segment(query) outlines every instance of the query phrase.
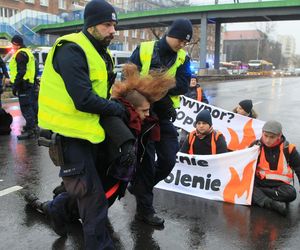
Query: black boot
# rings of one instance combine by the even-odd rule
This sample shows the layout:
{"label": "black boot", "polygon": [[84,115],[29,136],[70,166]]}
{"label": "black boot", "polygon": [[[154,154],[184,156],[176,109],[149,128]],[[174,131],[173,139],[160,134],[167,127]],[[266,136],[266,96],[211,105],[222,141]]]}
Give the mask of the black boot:
{"label": "black boot", "polygon": [[26,202],[27,202],[29,206],[41,213],[47,215],[47,206],[48,202],[41,202],[36,195],[32,194],[26,194],[24,197]]}
{"label": "black boot", "polygon": [[275,211],[283,216],[286,216],[287,214],[287,210],[286,203],[284,202],[277,201],[270,198],[268,198],[265,200],[264,207],[272,210]]}
{"label": "black boot", "polygon": [[163,226],[164,224],[164,219],[158,216],[154,213],[149,214],[137,213],[135,216],[136,219],[145,222],[147,224],[154,226]]}

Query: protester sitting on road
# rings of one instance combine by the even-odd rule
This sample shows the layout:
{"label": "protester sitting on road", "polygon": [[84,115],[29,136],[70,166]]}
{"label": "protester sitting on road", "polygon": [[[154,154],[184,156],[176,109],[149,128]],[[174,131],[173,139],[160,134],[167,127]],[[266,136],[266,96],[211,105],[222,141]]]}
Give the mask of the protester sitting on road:
{"label": "protester sitting on road", "polygon": [[218,154],[227,152],[227,145],[224,137],[221,132],[214,130],[212,125],[212,119],[209,110],[202,110],[196,117],[195,125],[196,129],[189,133],[180,151],[180,152],[189,154],[200,155],[207,155]]}
{"label": "protester sitting on road", "polygon": [[287,209],[286,205],[296,199],[296,191],[293,185],[294,171],[300,181],[300,156],[294,145],[288,143],[282,133],[282,125],[277,121],[272,120],[265,123],[262,129],[262,138],[252,143],[252,145],[260,145],[260,152],[258,158],[255,176],[255,180],[252,199],[252,203],[260,207],[270,209],[275,211],[282,215],[287,215]]}
{"label": "protester sitting on road", "polygon": [[[122,120],[119,116],[107,116],[101,118],[101,123],[106,132],[106,139],[102,146],[103,150],[99,150],[99,161],[102,165],[97,168],[109,206],[111,206],[117,198],[123,197],[128,183],[133,177],[145,152],[146,145],[148,141],[159,141],[159,129],[158,120],[154,117],[149,116],[150,103],[154,102],[158,100],[167,93],[168,90],[175,85],[175,79],[161,74],[153,74],[146,77],[140,78],[136,65],[124,65],[124,71],[125,81],[121,82],[117,82],[113,85],[111,97],[115,99],[125,107],[126,113]],[[62,231],[58,227],[79,218],[78,207],[75,199],[68,195],[62,182],[62,184],[54,189],[54,198],[52,201],[42,202],[33,194],[27,194],[25,198],[29,205],[35,209],[49,216],[54,230],[61,236]],[[56,209],[58,203],[64,203],[64,211],[56,211],[64,221],[64,223],[57,222],[56,217],[51,216],[52,211]]]}
{"label": "protester sitting on road", "polygon": [[196,75],[192,75],[191,77],[190,84],[188,90],[189,91],[185,94],[184,95],[195,100],[209,104],[209,102],[204,92],[204,91],[200,85],[197,81],[197,77]]}
{"label": "protester sitting on road", "polygon": [[258,115],[257,114],[253,108],[253,105],[252,100],[248,99],[246,99],[241,101],[240,101],[237,107],[233,109],[233,112],[242,115],[247,116],[251,118],[257,118]]}

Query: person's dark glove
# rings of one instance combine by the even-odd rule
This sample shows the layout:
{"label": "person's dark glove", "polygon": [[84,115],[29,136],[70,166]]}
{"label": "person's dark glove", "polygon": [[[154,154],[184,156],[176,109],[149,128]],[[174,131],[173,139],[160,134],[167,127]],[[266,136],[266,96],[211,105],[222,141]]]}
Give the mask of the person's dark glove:
{"label": "person's dark glove", "polygon": [[128,168],[134,165],[136,161],[136,154],[135,150],[134,141],[130,140],[121,145],[120,150],[120,157],[119,161],[122,166],[126,168]]}
{"label": "person's dark glove", "polygon": [[0,87],[0,95],[3,94],[3,88],[1,84]]}
{"label": "person's dark glove", "polygon": [[111,176],[117,179],[125,181],[131,181],[133,177],[135,171],[136,159],[136,154],[135,150],[134,141],[131,140],[126,142],[120,147],[120,154],[118,157],[109,168],[108,173]]}
{"label": "person's dark glove", "polygon": [[110,115],[114,116],[118,116],[123,120],[127,120],[129,116],[129,115],[128,111],[120,101],[116,99],[112,99],[110,100],[114,106],[114,108],[111,114]]}

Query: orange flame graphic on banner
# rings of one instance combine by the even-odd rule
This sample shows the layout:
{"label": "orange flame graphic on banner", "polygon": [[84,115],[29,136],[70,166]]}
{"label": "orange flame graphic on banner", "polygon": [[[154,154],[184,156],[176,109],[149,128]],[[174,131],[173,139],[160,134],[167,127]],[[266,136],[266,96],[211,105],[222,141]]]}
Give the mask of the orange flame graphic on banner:
{"label": "orange flame graphic on banner", "polygon": [[242,179],[240,180],[239,176],[234,167],[230,167],[231,177],[230,181],[228,183],[224,189],[223,196],[224,201],[232,203],[235,203],[235,196],[236,194],[239,198],[240,197],[247,191],[247,195],[246,199],[248,199],[249,198],[252,179],[254,176],[253,164],[254,164],[256,160],[254,160],[249,163],[248,163],[244,169]]}
{"label": "orange flame graphic on banner", "polygon": [[250,119],[245,125],[243,129],[243,138],[241,142],[239,142],[239,139],[237,134],[233,129],[229,128],[227,128],[231,136],[231,140],[229,144],[228,145],[228,149],[232,150],[233,151],[243,149],[248,147],[256,138],[256,136],[253,127],[252,128],[253,119]]}

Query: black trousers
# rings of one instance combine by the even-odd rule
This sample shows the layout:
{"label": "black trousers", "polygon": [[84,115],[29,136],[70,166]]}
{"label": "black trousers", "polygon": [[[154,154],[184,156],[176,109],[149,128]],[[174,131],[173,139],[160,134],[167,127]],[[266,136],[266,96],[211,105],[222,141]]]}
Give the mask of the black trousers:
{"label": "black trousers", "polygon": [[98,163],[99,144],[93,144],[85,140],[62,137],[62,143],[65,165],[61,168],[60,175],[63,179],[67,194],[57,196],[49,205],[49,212],[54,213],[60,218],[66,222],[70,215],[66,208],[66,204],[68,204],[70,197],[77,200],[78,209],[80,217],[83,223],[83,227],[85,244],[85,249],[90,250],[114,249],[106,224],[107,224],[107,215],[108,205],[104,190],[96,168]]}
{"label": "black trousers", "polygon": [[293,186],[280,181],[266,180],[260,180],[259,178],[255,178],[255,180],[252,198],[252,204],[259,205],[257,206],[263,207],[266,200],[270,198],[277,201],[286,202],[291,202],[296,199],[297,194],[296,190]]}

